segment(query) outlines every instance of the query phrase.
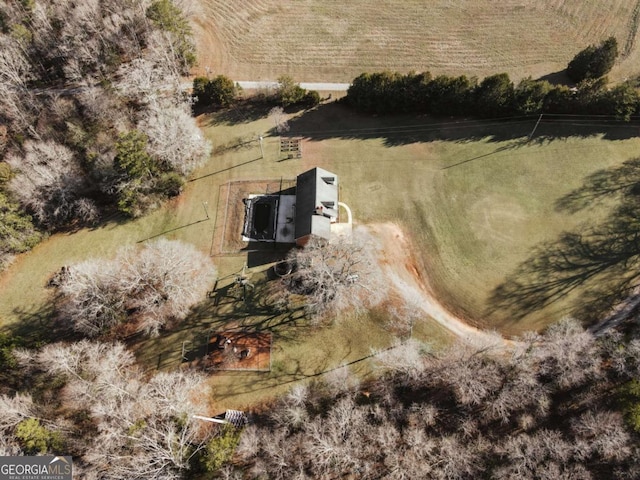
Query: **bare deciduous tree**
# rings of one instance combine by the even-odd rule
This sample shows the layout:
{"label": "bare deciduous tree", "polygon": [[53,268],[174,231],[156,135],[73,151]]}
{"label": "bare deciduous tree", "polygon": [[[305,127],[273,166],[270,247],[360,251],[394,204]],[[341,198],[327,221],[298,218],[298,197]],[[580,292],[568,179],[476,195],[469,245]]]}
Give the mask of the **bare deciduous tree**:
{"label": "bare deciduous tree", "polygon": [[[137,368],[132,354],[121,344],[112,345],[84,340],[73,344],[50,344],[43,348],[33,359],[37,367],[67,380],[63,397],[66,407],[89,413],[98,430],[98,435],[86,445],[83,457],[88,474],[111,479],[144,478],[181,478],[181,471],[189,468],[190,460],[205,444],[211,434],[206,425],[191,417],[196,413],[205,413],[205,405],[200,401],[207,396],[202,394],[204,377],[192,372],[159,373],[146,381],[141,371]],[[115,459],[110,462],[103,462],[104,457]]]}
{"label": "bare deciduous tree", "polygon": [[245,459],[254,459],[259,452],[262,432],[256,425],[249,425],[244,429],[240,438],[240,441],[236,451],[238,455]]}
{"label": "bare deciduous tree", "polygon": [[76,330],[90,336],[95,336],[126,320],[134,321],[138,329],[154,335],[171,323],[183,320],[192,306],[203,298],[215,274],[215,269],[207,256],[197,251],[193,246],[177,241],[160,240],[145,245],[141,250],[126,248],[113,261],[93,260],[69,267],[59,287],[62,297],[58,307],[62,317],[69,319]]}
{"label": "bare deciduous tree", "polygon": [[575,386],[590,379],[597,378],[601,372],[601,358],[599,354],[599,347],[593,335],[583,329],[581,325],[574,319],[569,318],[552,325],[545,333],[544,337],[535,350],[540,374],[547,375],[562,388],[566,388]]}
{"label": "bare deciduous tree", "polygon": [[179,77],[175,77],[173,73],[158,64],[151,59],[143,57],[133,59],[132,61],[124,64],[120,67],[117,73],[117,81],[115,85],[119,93],[126,98],[147,104],[155,99],[161,94],[160,90],[166,85],[172,90],[179,82]]}
{"label": "bare deciduous tree", "polygon": [[31,133],[35,132],[32,125],[35,117],[33,109],[34,101],[33,94],[26,83],[32,78],[30,65],[24,51],[16,40],[5,35],[0,35],[0,111],[2,116],[11,121],[16,123],[16,130],[24,129]]}
{"label": "bare deciduous tree", "polygon": [[400,305],[393,305],[388,309],[389,319],[386,326],[397,335],[401,337],[411,337],[414,325],[425,316],[424,312],[421,308],[420,299],[415,291],[416,294],[408,293],[408,298],[402,299]]}
{"label": "bare deciduous tree", "polygon": [[[520,478],[583,478],[581,477],[561,476],[561,472],[571,468],[567,463],[571,457],[572,445],[567,442],[558,431],[542,429],[533,434],[521,434],[508,438],[499,450],[504,455],[505,461],[504,465],[494,470],[495,478],[503,479]],[[546,475],[555,471],[555,475]]]}
{"label": "bare deciduous tree", "polygon": [[6,435],[0,432],[0,456],[21,456],[25,454],[13,435]]}
{"label": "bare deciduous tree", "polygon": [[282,280],[285,293],[292,293],[304,296],[306,305],[311,311],[319,314],[353,309],[357,311],[372,307],[382,301],[387,294],[382,272],[377,263],[373,246],[357,236],[351,239],[339,238],[333,243],[329,243],[313,236],[304,248],[293,250],[287,259],[295,265],[294,272]]}
{"label": "bare deciduous tree", "polygon": [[605,459],[621,459],[627,457],[631,452],[629,447],[630,443],[630,437],[625,428],[622,416],[619,412],[605,411],[588,411],[576,419],[572,423],[572,431],[581,439],[585,441],[591,451]]}
{"label": "bare deciduous tree", "polygon": [[183,175],[187,175],[206,160],[210,152],[210,144],[205,140],[187,106],[183,103],[178,105],[155,102],[145,111],[143,119],[138,125],[138,129],[146,134],[149,139],[148,152],[162,162]]}
{"label": "bare deciduous tree", "polygon": [[410,340],[403,344],[398,344],[391,348],[381,352],[376,355],[376,360],[383,368],[393,372],[401,378],[409,385],[413,385],[417,384],[424,374],[426,369],[424,356],[423,354],[424,346],[415,340]]}
{"label": "bare deciduous tree", "polygon": [[17,394],[11,397],[7,395],[0,395],[0,409],[3,413],[0,419],[0,430],[6,430],[12,428],[14,428],[23,420],[34,416],[34,405],[33,400],[30,394],[17,393]]}
{"label": "bare deciduous tree", "polygon": [[280,134],[286,133],[290,128],[286,116],[282,107],[277,106],[272,108],[269,112],[269,116],[272,120],[274,122],[274,126],[277,133]]}
{"label": "bare deciduous tree", "polygon": [[216,275],[216,271],[209,257],[198,251],[194,246],[178,241],[159,240],[148,244],[140,251],[130,250],[122,255],[119,263],[123,269],[123,290],[129,294],[127,308],[137,310],[140,321],[140,326],[146,333],[156,334],[171,322],[183,320],[193,305],[202,300]]}
{"label": "bare deciduous tree", "polygon": [[344,365],[336,368],[324,375],[323,380],[328,389],[329,393],[336,397],[341,393],[356,392],[360,386],[360,379],[350,370],[348,365]]}
{"label": "bare deciduous tree", "polygon": [[96,336],[108,330],[124,320],[126,312],[124,306],[126,300],[120,288],[119,271],[116,263],[102,260],[91,260],[74,265],[68,269],[60,285],[59,290],[62,295],[62,300],[58,305],[60,315],[70,321],[74,329],[85,335]]}
{"label": "bare deciduous tree", "polygon": [[43,142],[27,141],[24,146],[24,156],[9,155],[6,161],[17,173],[11,184],[11,189],[22,204],[34,213],[39,222],[47,228],[54,228],[67,225],[75,221],[90,223],[96,220],[98,212],[93,202],[82,195],[82,191],[87,188],[87,180],[84,173],[78,164],[72,151],[66,147],[51,141]]}
{"label": "bare deciduous tree", "polygon": [[456,397],[457,402],[461,405],[478,405],[482,404],[499,391],[504,380],[500,365],[492,358],[484,352],[460,343],[456,343],[447,350],[434,358],[429,372],[431,381],[436,381],[435,385],[445,385],[452,389]]}
{"label": "bare deciduous tree", "polygon": [[498,392],[487,401],[484,412],[487,418],[493,420],[499,420],[506,424],[520,411],[525,410],[531,415],[542,417],[547,413],[550,404],[548,387],[539,381],[535,371],[517,369],[511,371],[504,379],[503,383]]}

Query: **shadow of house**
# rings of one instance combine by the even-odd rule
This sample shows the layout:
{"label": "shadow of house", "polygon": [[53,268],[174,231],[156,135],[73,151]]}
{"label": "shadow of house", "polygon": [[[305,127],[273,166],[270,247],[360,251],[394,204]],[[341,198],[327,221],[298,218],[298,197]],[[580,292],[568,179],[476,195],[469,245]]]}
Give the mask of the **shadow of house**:
{"label": "shadow of house", "polygon": [[247,267],[250,268],[277,262],[283,260],[291,249],[295,247],[295,244],[291,243],[287,244],[271,243],[266,243],[254,241],[250,241],[242,251],[247,253]]}
{"label": "shadow of house", "polygon": [[576,84],[568,77],[566,69],[550,73],[549,73],[538,78],[537,80],[542,81],[546,81],[555,86],[558,85],[566,85],[572,87]]}

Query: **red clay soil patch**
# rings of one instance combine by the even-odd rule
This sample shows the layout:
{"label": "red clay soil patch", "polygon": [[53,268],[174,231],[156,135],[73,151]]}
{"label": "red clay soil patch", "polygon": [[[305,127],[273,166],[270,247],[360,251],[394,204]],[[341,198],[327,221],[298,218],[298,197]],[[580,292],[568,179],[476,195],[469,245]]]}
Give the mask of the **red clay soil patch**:
{"label": "red clay soil patch", "polygon": [[373,239],[380,241],[380,262],[393,290],[410,305],[420,309],[430,317],[464,342],[479,348],[484,348],[501,344],[510,347],[514,345],[513,341],[505,340],[490,332],[486,332],[466,323],[464,319],[460,318],[451,312],[440,303],[429,287],[428,279],[423,277],[413,254],[415,250],[412,246],[409,238],[398,225],[391,223],[368,224],[366,229],[372,234]]}
{"label": "red clay soil patch", "polygon": [[266,371],[270,370],[272,335],[268,333],[224,332],[212,336],[209,342],[208,355],[204,362],[206,368],[217,370],[239,370]]}

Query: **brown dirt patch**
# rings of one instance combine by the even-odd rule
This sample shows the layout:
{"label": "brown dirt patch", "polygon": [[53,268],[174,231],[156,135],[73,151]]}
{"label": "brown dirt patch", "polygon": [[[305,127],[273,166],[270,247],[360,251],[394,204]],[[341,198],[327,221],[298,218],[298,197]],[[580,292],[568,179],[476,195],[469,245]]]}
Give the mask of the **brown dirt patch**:
{"label": "brown dirt patch", "polygon": [[207,355],[203,362],[203,367],[215,370],[237,370],[270,371],[272,337],[270,333],[223,332],[210,338]]}
{"label": "brown dirt patch", "polygon": [[427,315],[448,330],[463,342],[478,347],[491,347],[513,346],[513,342],[506,340],[494,333],[481,330],[470,325],[443,306],[434,295],[429,287],[426,275],[422,273],[413,254],[414,249],[411,243],[400,226],[392,223],[369,224],[365,228],[370,234],[373,240],[378,242],[380,254],[380,264],[395,294],[404,300],[407,304],[420,309]]}

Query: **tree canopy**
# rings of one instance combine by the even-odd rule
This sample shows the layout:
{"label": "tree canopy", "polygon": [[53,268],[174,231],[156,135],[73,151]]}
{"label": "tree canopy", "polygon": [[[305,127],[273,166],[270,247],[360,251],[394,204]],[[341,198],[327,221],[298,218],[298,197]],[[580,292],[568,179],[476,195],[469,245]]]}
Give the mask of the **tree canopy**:
{"label": "tree canopy", "polygon": [[282,296],[289,301],[289,295],[300,295],[309,311],[318,314],[333,313],[349,309],[362,310],[377,304],[386,297],[385,287],[381,272],[376,261],[374,247],[364,239],[357,236],[352,239],[340,239],[331,243],[313,236],[303,248],[293,250],[289,255],[287,260],[293,267],[293,272],[283,278],[278,287]]}
{"label": "tree canopy", "polygon": [[58,314],[63,321],[68,322],[73,329],[92,338],[107,333],[117,334],[118,327],[126,334],[132,331],[141,331],[151,335],[157,335],[159,331],[183,320],[189,312],[191,307],[201,300],[217,272],[208,257],[197,251],[193,246],[177,241],[160,240],[145,244],[142,249],[122,249],[114,260],[91,260],[70,266],[60,275],[58,289],[61,295],[58,305]]}
{"label": "tree canopy", "polygon": [[235,100],[238,94],[238,89],[233,81],[229,78],[223,75],[219,75],[211,79],[204,77],[196,77],[193,82],[193,96],[196,100],[195,105],[201,107],[211,106],[226,107],[232,104]]}
{"label": "tree canopy", "polygon": [[432,78],[428,72],[420,74],[410,73],[405,75],[395,72],[364,73],[355,78],[349,88],[345,100],[348,105],[360,111],[379,114],[410,113],[423,113],[441,116],[460,116],[469,115],[484,118],[495,118],[521,114],[525,115],[546,113],[555,114],[589,114],[614,116],[618,119],[628,121],[632,115],[637,114],[640,108],[640,97],[636,88],[628,82],[608,89],[605,78],[586,78],[574,90],[564,85],[551,85],[548,81],[525,78],[515,86],[506,73],[488,76],[478,83],[477,79],[464,76],[454,77],[443,75]]}
{"label": "tree canopy", "polygon": [[189,22],[181,7],[184,3],[167,0],[152,0],[140,3],[127,0],[87,0],[82,2],[0,2],[0,193],[18,208],[2,208],[9,227],[0,234],[2,256],[11,255],[33,245],[36,234],[26,241],[20,229],[33,222],[38,230],[51,232],[95,224],[105,213],[112,214],[117,210],[128,215],[141,215],[169,196],[179,193],[183,179],[209,155],[207,144],[191,114],[191,104],[180,90],[180,79],[195,59]]}
{"label": "tree canopy", "polygon": [[615,37],[609,37],[597,46],[591,45],[578,53],[569,63],[567,67],[567,74],[572,81],[578,83],[586,79],[590,79],[599,78],[607,74],[613,67],[618,54],[618,45]]}

